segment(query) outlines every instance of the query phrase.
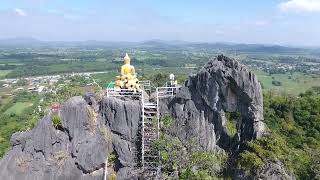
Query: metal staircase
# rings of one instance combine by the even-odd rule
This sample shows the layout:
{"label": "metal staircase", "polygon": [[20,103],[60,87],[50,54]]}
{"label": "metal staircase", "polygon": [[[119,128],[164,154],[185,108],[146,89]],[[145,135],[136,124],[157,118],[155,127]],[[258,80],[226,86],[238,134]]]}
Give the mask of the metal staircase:
{"label": "metal staircase", "polygon": [[159,137],[159,131],[160,127],[159,125],[158,110],[158,106],[156,103],[152,103],[148,101],[149,100],[143,98],[144,94],[142,94],[142,132],[141,130],[142,138],[142,154],[141,158],[143,173],[143,177],[146,179],[158,179],[158,178],[160,174],[160,153],[153,148],[153,144]]}
{"label": "metal staircase", "polygon": [[[140,99],[142,105],[142,109],[141,136],[141,163],[140,163],[142,167],[143,179],[160,179],[161,173],[160,152],[155,150],[153,145],[157,139],[158,141],[160,134],[160,118],[159,109],[158,105],[161,98],[171,97],[175,95],[177,87],[157,87],[156,90],[156,102],[149,102],[149,99],[146,93],[142,91],[135,93],[123,89],[119,91],[112,88],[107,88],[106,95],[107,93],[107,97],[127,97],[136,98]],[[149,85],[146,83],[145,87]],[[104,173],[107,174],[107,172]]]}

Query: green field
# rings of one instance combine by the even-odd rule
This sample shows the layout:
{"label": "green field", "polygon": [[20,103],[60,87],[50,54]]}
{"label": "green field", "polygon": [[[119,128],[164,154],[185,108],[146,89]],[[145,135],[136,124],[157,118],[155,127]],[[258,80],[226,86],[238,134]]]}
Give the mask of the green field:
{"label": "green field", "polygon": [[[275,74],[269,75],[268,73],[261,71],[255,71],[256,75],[257,75],[259,80],[262,84],[263,88],[265,91],[272,90],[280,94],[286,94],[297,95],[304,92],[314,86],[319,86],[320,84],[320,76],[312,77],[314,76],[304,74],[302,73],[296,72],[292,74],[288,73],[284,74]],[[276,86],[272,84],[273,80],[281,82],[283,84],[280,86]]]}
{"label": "green field", "polygon": [[11,72],[11,70],[0,70],[0,79],[4,78],[7,74]]}
{"label": "green field", "polygon": [[92,76],[98,84],[102,87],[106,87],[106,86],[109,82],[114,81],[116,77],[118,74],[119,73],[111,72],[109,73],[94,74],[93,76]]}
{"label": "green field", "polygon": [[27,108],[33,105],[32,103],[18,102],[16,103],[4,112],[6,113],[4,114],[14,114],[19,115]]}

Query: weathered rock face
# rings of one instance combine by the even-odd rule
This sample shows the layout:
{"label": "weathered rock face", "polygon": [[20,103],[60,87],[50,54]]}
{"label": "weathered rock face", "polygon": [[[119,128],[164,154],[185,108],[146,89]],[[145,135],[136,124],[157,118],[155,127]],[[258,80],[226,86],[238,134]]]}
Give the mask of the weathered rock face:
{"label": "weathered rock face", "polygon": [[[136,175],[134,170],[136,153],[136,146],[140,116],[141,111],[139,102],[125,101],[110,98],[101,100],[100,106],[92,95],[83,97],[74,97],[67,101],[57,113],[51,112],[39,122],[39,123],[33,130],[26,132],[16,133],[11,137],[12,149],[0,162],[0,176],[10,180],[38,180],[57,179],[62,180],[97,179],[101,180],[103,177],[106,158],[111,152],[115,151],[119,158],[119,162],[115,165],[117,169],[117,175],[119,179],[135,179]],[[61,118],[61,126],[54,128],[51,118],[57,115]]]}
{"label": "weathered rock face", "polygon": [[226,148],[227,143],[230,139],[227,134],[225,112],[237,112],[241,114],[241,118],[237,120],[238,138],[239,144],[255,138],[261,137],[265,130],[263,119],[263,99],[261,87],[255,75],[237,61],[223,56],[219,56],[212,59],[202,68],[198,74],[191,76],[184,86],[177,90],[177,97],[162,100],[160,105],[162,114],[169,114],[175,118],[176,122],[172,129],[172,134],[183,139],[188,139],[192,138],[198,141],[204,149],[210,150],[214,150],[217,146]]}
{"label": "weathered rock face", "polygon": [[263,169],[255,179],[261,179],[278,180],[294,180],[296,179],[294,175],[287,172],[287,170],[283,167],[285,167],[281,162],[277,161],[277,162],[270,163],[265,167]]}
{"label": "weathered rock face", "polygon": [[139,135],[139,125],[141,121],[141,106],[140,101],[124,101],[119,99],[113,98],[105,98],[101,102],[100,109],[100,113],[105,120],[107,126],[110,128],[112,137],[112,143],[114,151],[118,156],[119,163],[118,161],[115,168],[117,171],[117,179],[137,179],[139,173],[137,168],[138,156],[138,152],[140,152],[141,142],[141,138]]}
{"label": "weathered rock face", "polygon": [[93,110],[82,97],[74,97],[67,101],[62,107],[60,112],[57,112],[61,119],[61,124],[58,129],[53,126],[51,119],[56,114],[52,112],[42,119],[34,129],[28,132],[16,133],[11,137],[12,149],[0,162],[0,172],[1,176],[11,180],[28,179],[32,180],[37,179],[99,179],[103,173],[103,169],[106,157],[110,149],[109,142],[105,139],[102,128],[105,128],[103,121],[100,121]]}
{"label": "weathered rock face", "polygon": [[270,180],[295,180],[296,178],[292,173],[288,173],[288,171],[283,167],[285,167],[280,161],[277,161],[273,162],[269,162],[263,169],[259,171],[256,175],[248,174],[242,171],[241,170],[235,173],[234,179],[249,180],[263,180],[261,179]]}

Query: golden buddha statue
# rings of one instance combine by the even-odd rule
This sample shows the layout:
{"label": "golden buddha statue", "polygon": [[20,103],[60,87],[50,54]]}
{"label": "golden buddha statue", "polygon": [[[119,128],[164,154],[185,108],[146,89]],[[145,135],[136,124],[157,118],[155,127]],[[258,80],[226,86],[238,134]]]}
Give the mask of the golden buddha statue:
{"label": "golden buddha statue", "polygon": [[126,56],[124,58],[124,65],[121,66],[121,75],[116,77],[117,79],[115,83],[115,88],[120,89],[128,89],[129,91],[133,91],[135,92],[140,90],[139,80],[137,79],[134,66],[133,67],[130,63],[130,59],[131,60],[127,53],[126,52]]}
{"label": "golden buddha statue", "polygon": [[136,77],[134,65],[133,67],[130,63],[131,60],[127,53],[126,52],[126,56],[124,58],[124,65],[122,65],[121,70],[121,76],[128,79],[129,80],[130,80]]}

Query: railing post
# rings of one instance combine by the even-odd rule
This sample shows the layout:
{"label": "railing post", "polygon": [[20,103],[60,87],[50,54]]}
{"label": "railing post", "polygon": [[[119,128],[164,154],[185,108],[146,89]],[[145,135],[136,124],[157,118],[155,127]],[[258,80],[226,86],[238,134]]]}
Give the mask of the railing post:
{"label": "railing post", "polygon": [[141,131],[142,137],[141,135],[142,139],[142,148],[141,157],[142,169],[144,172],[144,97],[143,92],[141,92],[141,96],[142,110],[142,127]]}
{"label": "railing post", "polygon": [[[157,139],[161,138],[160,137],[160,120],[159,105],[159,90],[160,89],[156,88],[156,103],[157,119]],[[160,166],[161,158],[161,154],[159,150],[158,152],[158,159],[159,163],[157,172],[157,176],[156,179],[159,179],[161,168],[160,169],[161,164]]]}
{"label": "railing post", "polygon": [[104,176],[104,180],[107,180],[108,174],[108,169],[107,171],[108,165],[108,155],[105,162]]}

